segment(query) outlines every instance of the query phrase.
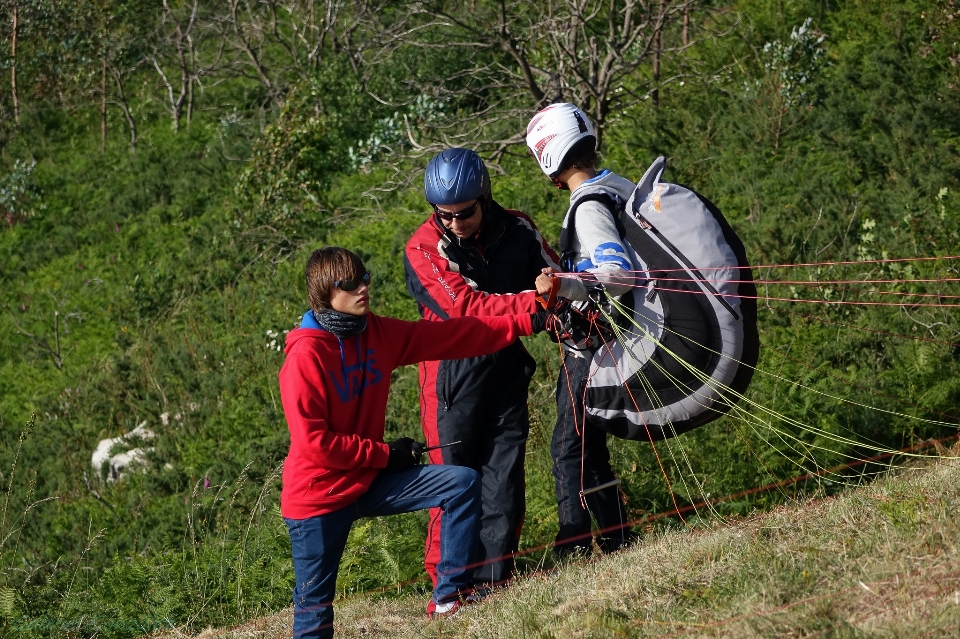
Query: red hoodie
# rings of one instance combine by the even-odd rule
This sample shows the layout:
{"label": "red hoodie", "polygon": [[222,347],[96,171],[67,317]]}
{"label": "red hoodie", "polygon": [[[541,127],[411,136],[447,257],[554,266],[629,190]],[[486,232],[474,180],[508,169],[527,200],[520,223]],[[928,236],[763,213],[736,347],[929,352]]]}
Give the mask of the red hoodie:
{"label": "red hoodie", "polygon": [[291,438],[290,450],[284,465],[280,512],[285,518],[302,519],[331,512],[350,504],[366,491],[379,471],[387,465],[390,449],[383,441],[385,418],[391,372],[398,367],[424,361],[474,357],[491,353],[506,347],[522,335],[531,335],[530,315],[460,318],[442,322],[421,321],[410,322],[368,314],[367,328],[358,337],[341,339],[326,330],[303,328],[292,331],[286,337],[286,360],[279,374],[281,397]]}

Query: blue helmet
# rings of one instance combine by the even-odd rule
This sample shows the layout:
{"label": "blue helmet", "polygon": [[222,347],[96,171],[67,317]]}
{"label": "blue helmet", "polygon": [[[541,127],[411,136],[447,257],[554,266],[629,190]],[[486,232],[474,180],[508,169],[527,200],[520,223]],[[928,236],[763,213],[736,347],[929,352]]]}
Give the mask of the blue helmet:
{"label": "blue helmet", "polygon": [[426,199],[430,204],[451,205],[476,199],[485,200],[490,194],[490,178],[483,161],[476,153],[468,149],[458,148],[450,148],[436,155],[427,166],[424,181],[424,191]]}

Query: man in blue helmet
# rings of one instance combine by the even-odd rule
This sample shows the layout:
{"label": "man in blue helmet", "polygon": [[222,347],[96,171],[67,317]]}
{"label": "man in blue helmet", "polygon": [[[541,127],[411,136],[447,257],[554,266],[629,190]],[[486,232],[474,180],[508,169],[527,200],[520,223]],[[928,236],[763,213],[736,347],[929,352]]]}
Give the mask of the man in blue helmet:
{"label": "man in blue helmet", "polygon": [[[505,209],[492,199],[489,175],[481,158],[471,150],[454,148],[436,155],[426,168],[424,192],[433,212],[406,244],[404,260],[407,286],[425,320],[441,321],[456,317],[530,313],[538,310],[534,282],[544,268],[555,268],[559,260],[524,213]],[[428,445],[461,443],[431,452],[431,462],[467,466],[481,474],[482,498],[481,546],[473,584],[480,589],[505,583],[512,575],[525,510],[524,455],[529,426],[527,389],[536,365],[520,340],[490,356],[420,363],[421,422]],[[432,513],[426,541],[425,566],[435,584],[443,546],[440,523],[443,513],[436,508]]]}

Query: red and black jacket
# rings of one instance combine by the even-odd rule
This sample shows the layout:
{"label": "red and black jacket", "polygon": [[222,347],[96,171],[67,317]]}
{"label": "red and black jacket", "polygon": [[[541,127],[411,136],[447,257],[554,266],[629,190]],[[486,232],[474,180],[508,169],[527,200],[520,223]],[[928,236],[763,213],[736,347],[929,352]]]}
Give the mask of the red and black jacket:
{"label": "red and black jacket", "polygon": [[417,302],[422,317],[432,320],[444,320],[452,317],[497,315],[538,311],[534,282],[544,266],[557,267],[559,258],[544,240],[531,220],[519,211],[507,210],[491,200],[484,212],[485,218],[477,237],[461,240],[445,229],[433,214],[422,224],[407,243],[404,258],[407,289]]}

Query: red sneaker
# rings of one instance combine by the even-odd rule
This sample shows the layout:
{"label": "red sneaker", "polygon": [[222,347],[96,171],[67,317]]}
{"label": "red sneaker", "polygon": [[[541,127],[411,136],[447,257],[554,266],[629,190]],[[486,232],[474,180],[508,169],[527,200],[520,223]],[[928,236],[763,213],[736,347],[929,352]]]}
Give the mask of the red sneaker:
{"label": "red sneaker", "polygon": [[443,618],[452,616],[460,610],[461,606],[459,599],[444,603],[436,603],[432,598],[427,605],[426,612],[428,618],[433,619]]}

